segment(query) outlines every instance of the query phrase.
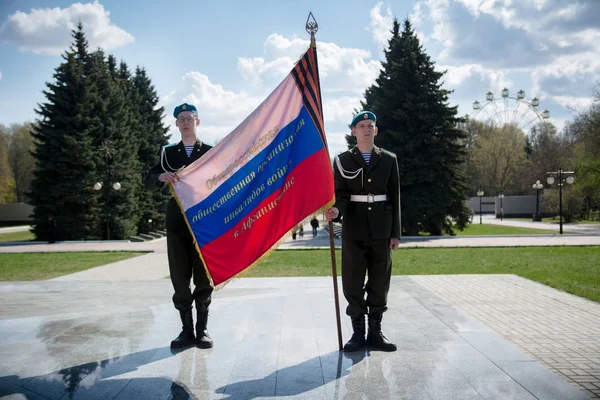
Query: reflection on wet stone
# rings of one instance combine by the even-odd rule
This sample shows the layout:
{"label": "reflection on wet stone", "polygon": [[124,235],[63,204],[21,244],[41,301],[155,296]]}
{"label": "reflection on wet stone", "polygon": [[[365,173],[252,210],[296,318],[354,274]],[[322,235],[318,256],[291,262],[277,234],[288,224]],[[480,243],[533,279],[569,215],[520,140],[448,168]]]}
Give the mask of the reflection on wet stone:
{"label": "reflection on wet stone", "polygon": [[[174,352],[169,347],[170,341],[180,328],[178,316],[170,303],[170,282],[165,281],[161,289],[164,294],[163,303],[126,312],[95,308],[82,318],[55,314],[0,320],[0,396],[34,399],[186,399],[215,399],[250,400],[262,398],[325,399],[481,399],[521,399],[550,398],[547,393],[559,393],[563,398],[584,399],[583,394],[533,360],[520,353],[502,339],[408,277],[393,277],[389,301],[394,305],[386,318],[389,335],[399,344],[397,353],[368,352],[340,353],[337,348],[335,319],[331,297],[331,278],[239,279],[215,294],[212,307],[211,334],[215,341],[214,349],[206,350],[193,347]],[[154,296],[158,286],[146,287],[138,282],[120,284],[122,289],[141,298]],[[100,300],[113,290],[108,283],[104,291],[87,291],[88,301]],[[48,286],[54,291],[69,283],[57,282]],[[0,311],[7,300],[7,296],[0,296]],[[74,299],[65,298],[65,311]],[[343,325],[345,338],[350,330],[350,325]]]}

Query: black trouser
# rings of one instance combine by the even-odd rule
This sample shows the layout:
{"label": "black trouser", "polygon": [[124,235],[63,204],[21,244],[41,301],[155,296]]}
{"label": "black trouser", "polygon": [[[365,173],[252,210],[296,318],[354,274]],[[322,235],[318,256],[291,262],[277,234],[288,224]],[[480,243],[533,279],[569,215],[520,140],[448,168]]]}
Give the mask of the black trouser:
{"label": "black trouser", "polygon": [[[170,229],[167,226],[167,242],[170,277],[174,289],[173,302],[176,309],[181,310],[186,310],[190,308],[195,300],[197,309],[201,311],[207,311],[210,304],[213,288],[211,287],[202,262],[198,253],[193,243],[193,239],[186,225],[183,229]],[[193,293],[191,292],[190,283],[192,276],[195,287]]]}
{"label": "black trouser", "polygon": [[[342,283],[344,295],[349,304],[346,310],[346,315],[355,316],[378,313],[387,311],[387,297],[390,285],[392,266],[390,243],[389,239],[380,240],[360,241],[342,238]],[[365,279],[368,271],[368,278],[365,286]]]}

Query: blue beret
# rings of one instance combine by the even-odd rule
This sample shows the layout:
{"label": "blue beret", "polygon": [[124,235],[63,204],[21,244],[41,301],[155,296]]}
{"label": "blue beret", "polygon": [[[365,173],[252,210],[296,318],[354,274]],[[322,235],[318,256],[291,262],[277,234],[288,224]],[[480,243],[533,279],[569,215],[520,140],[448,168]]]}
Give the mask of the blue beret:
{"label": "blue beret", "polygon": [[362,111],[354,116],[350,125],[350,128],[354,128],[355,125],[359,122],[363,120],[367,120],[368,119],[374,121],[372,122],[376,122],[376,117],[374,113],[370,111]]}
{"label": "blue beret", "polygon": [[176,119],[178,115],[178,114],[184,111],[190,111],[195,113],[198,114],[197,110],[195,106],[187,103],[184,103],[180,105],[176,107],[175,106],[174,112],[173,114]]}

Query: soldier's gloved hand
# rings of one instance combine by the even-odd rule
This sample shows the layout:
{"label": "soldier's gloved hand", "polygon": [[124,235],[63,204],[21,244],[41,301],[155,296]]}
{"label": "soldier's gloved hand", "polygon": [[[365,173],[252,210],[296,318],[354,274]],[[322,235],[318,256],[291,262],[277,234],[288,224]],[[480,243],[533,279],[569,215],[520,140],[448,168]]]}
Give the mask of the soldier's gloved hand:
{"label": "soldier's gloved hand", "polygon": [[331,221],[335,219],[339,216],[339,210],[335,207],[333,207],[326,211],[325,217],[327,221]]}
{"label": "soldier's gloved hand", "polygon": [[179,181],[179,179],[177,175],[175,173],[171,172],[165,172],[161,174],[160,174],[158,178],[158,179],[160,182],[164,182],[173,183]]}

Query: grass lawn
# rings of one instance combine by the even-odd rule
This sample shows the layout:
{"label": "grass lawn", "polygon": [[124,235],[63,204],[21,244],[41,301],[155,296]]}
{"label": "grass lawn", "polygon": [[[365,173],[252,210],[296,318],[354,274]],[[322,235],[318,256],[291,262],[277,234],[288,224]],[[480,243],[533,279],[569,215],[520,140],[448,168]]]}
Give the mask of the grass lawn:
{"label": "grass lawn", "polygon": [[31,232],[27,230],[27,231],[12,232],[8,233],[4,233],[0,234],[0,242],[7,242],[26,241],[30,241],[34,240],[35,236]]}
{"label": "grass lawn", "polygon": [[[600,246],[560,246],[555,247],[452,248],[402,248],[393,253],[395,275],[449,274],[515,274],[600,303]],[[72,273],[144,254],[139,252],[87,252],[83,253],[66,252],[62,253],[0,253],[0,281],[13,281],[44,280]],[[317,250],[279,250],[274,252],[256,268],[248,272],[247,277],[331,276],[330,251]],[[339,249],[336,253],[338,275],[342,274]]]}
{"label": "grass lawn", "polygon": [[[600,221],[596,220],[579,220],[569,224],[565,223],[563,219],[563,225],[600,225]],[[545,218],[542,218],[542,222],[556,224],[561,224],[558,217],[555,218],[549,217]],[[532,222],[532,218],[504,218],[505,220],[510,221],[523,221]]]}
{"label": "grass lawn", "polygon": [[544,234],[557,234],[559,231],[554,230],[527,228],[507,226],[501,225],[472,223],[463,231],[456,230],[455,232],[457,236],[475,236],[498,235],[521,235]]}
{"label": "grass lawn", "polygon": [[140,252],[49,252],[45,253],[0,253],[0,281],[18,281],[45,280],[73,273],[95,267],[123,260],[144,254]]}
{"label": "grass lawn", "polygon": [[[393,253],[394,266],[393,275],[454,274],[515,274],[600,303],[600,246],[581,247],[560,247],[515,247],[493,248],[413,248],[399,249]],[[247,277],[318,276],[331,276],[330,250],[280,250],[275,252],[256,268],[248,273]],[[341,274],[340,251],[336,251],[338,276]]]}

